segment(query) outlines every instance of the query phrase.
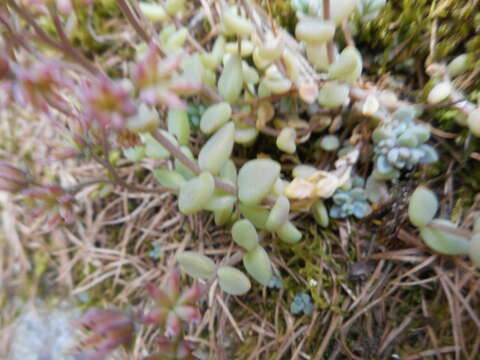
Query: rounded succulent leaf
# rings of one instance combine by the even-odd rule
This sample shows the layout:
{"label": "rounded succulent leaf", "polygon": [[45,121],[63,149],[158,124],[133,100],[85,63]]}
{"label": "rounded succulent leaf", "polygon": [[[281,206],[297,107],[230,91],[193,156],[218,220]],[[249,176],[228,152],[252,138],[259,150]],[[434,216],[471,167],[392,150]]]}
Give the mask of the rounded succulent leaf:
{"label": "rounded succulent leaf", "polygon": [[185,110],[169,109],[167,117],[167,121],[168,131],[177,138],[179,145],[187,145],[190,137],[190,126],[187,112]]}
{"label": "rounded succulent leaf", "polygon": [[236,55],[231,55],[227,61],[220,77],[217,84],[219,92],[223,99],[230,103],[233,103],[237,101],[239,97],[243,87],[242,65],[240,56]]}
{"label": "rounded succulent leaf", "polygon": [[421,228],[427,225],[431,221],[432,221],[438,210],[438,200],[435,194],[429,189],[423,186],[418,186],[410,198],[409,202],[408,213],[410,221],[414,226]]}
{"label": "rounded succulent leaf", "polygon": [[226,124],[212,136],[210,138],[202,148],[199,154],[198,161],[200,168],[210,172],[215,175],[219,173],[229,159],[233,149],[235,127],[232,121]]}
{"label": "rounded succulent leaf", "polygon": [[[191,179],[195,177],[195,173],[188,167],[181,162],[181,161],[176,158],[175,157],[174,164],[175,170],[180,174],[186,179]],[[189,147],[185,146],[181,146],[180,149],[189,159],[195,161],[194,157]]]}
{"label": "rounded succulent leaf", "polygon": [[276,140],[276,144],[279,149],[287,153],[291,154],[295,153],[296,149],[296,133],[295,129],[288,127],[284,127],[281,131]]}
{"label": "rounded succulent leaf", "polygon": [[198,176],[186,182],[180,189],[178,200],[179,209],[184,214],[190,215],[203,209],[213,194],[215,187],[213,176],[207,172],[203,172]]}
{"label": "rounded succulent leaf", "polygon": [[233,240],[240,246],[249,251],[253,250],[257,246],[259,241],[257,232],[253,224],[247,219],[243,219],[235,222],[232,228],[231,232]]}
{"label": "rounded succulent leaf", "polygon": [[292,169],[292,174],[294,178],[308,179],[306,178],[308,178],[319,170],[316,167],[308,165],[301,164],[296,166]]}
{"label": "rounded succulent leaf", "polygon": [[478,267],[480,267],[480,234],[475,234],[470,241],[468,252],[470,258],[473,263]]}
{"label": "rounded succulent leaf", "polygon": [[207,202],[204,207],[205,210],[214,211],[219,211],[223,209],[232,207],[235,203],[236,202],[236,198],[235,196],[218,191],[214,191],[214,193]]}
{"label": "rounded succulent leaf", "polygon": [[219,283],[222,290],[232,295],[244,295],[250,290],[251,286],[250,280],[248,278],[244,273],[237,269],[229,266],[225,266],[219,268],[217,272]]}
{"label": "rounded succulent leaf", "polygon": [[453,87],[450,81],[442,81],[436,85],[432,88],[428,95],[427,100],[429,104],[437,104],[444,101],[448,99],[452,92],[453,88]]}
{"label": "rounded succulent leaf", "polygon": [[331,17],[337,26],[341,25],[343,21],[347,19],[351,15],[355,8],[357,0],[343,0],[341,1],[331,2]]}
{"label": "rounded succulent leaf", "polygon": [[289,221],[288,220],[285,224],[280,227],[277,231],[277,235],[279,236],[280,240],[286,243],[293,244],[294,244],[298,242],[302,239],[302,233]]}
{"label": "rounded succulent leaf", "polygon": [[211,259],[206,256],[199,253],[194,252],[190,251],[185,251],[180,253],[176,257],[177,261],[185,272],[194,278],[198,278],[207,279],[214,275],[215,269],[215,263]]}
{"label": "rounded succulent leaf", "polygon": [[244,128],[236,128],[235,130],[234,139],[235,143],[237,143],[245,146],[249,146],[253,144],[258,136],[259,132],[258,131],[255,127],[246,127]]}
{"label": "rounded succulent leaf", "polygon": [[[152,135],[148,133],[143,133],[145,134],[141,134],[141,138],[145,145],[145,153],[149,158],[158,159],[164,159],[170,156],[170,154],[167,149],[164,148]],[[174,144],[178,144],[174,136],[166,131],[160,130],[161,134],[166,137]]]}
{"label": "rounded succulent leaf", "polygon": [[320,105],[330,108],[337,108],[345,104],[348,98],[349,94],[349,89],[348,85],[339,83],[335,81],[329,82],[322,87],[319,93],[318,101]]}
{"label": "rounded succulent leaf", "polygon": [[234,204],[231,204],[230,206],[214,211],[214,220],[216,225],[218,226],[222,226],[224,225],[231,220],[233,212],[234,206]]}
{"label": "rounded succulent leaf", "polygon": [[247,19],[239,15],[237,7],[233,6],[223,12],[222,17],[222,21],[226,28],[228,32],[241,36],[247,35],[251,34],[254,30],[253,24]]}
{"label": "rounded succulent leaf", "polygon": [[266,208],[258,205],[250,205],[240,204],[239,209],[242,215],[252,222],[257,229],[265,229],[267,218],[268,220],[269,212]]}
{"label": "rounded succulent leaf", "polygon": [[288,215],[290,210],[290,203],[287,197],[282,195],[277,198],[275,203],[271,210],[269,215],[265,224],[266,229],[270,231],[275,231],[279,229],[288,219]]}
{"label": "rounded succulent leaf", "polygon": [[167,187],[175,189],[178,189],[186,183],[185,179],[182,175],[175,171],[167,169],[158,169],[154,170],[154,175],[161,185]]}
{"label": "rounded succulent leaf", "polygon": [[315,220],[317,224],[324,228],[328,227],[329,223],[329,217],[327,209],[323,201],[322,200],[318,200],[318,201],[314,203],[311,210]]}
{"label": "rounded succulent leaf", "polygon": [[204,133],[209,135],[213,133],[223,126],[231,118],[232,110],[230,104],[226,102],[221,102],[216,104],[212,105],[206,109],[201,118],[200,128]]}
{"label": "rounded succulent leaf", "polygon": [[469,57],[468,54],[463,54],[459,55],[456,57],[449,63],[447,67],[448,75],[452,78],[453,78],[461,74],[469,69],[470,65]]}
{"label": "rounded succulent leaf", "polygon": [[323,137],[322,137],[319,142],[319,147],[325,151],[333,151],[337,150],[340,146],[340,141],[337,135],[327,135]]}
{"label": "rounded succulent leaf", "polygon": [[224,180],[232,184],[233,185],[235,185],[237,180],[237,171],[236,167],[234,163],[230,158],[225,164],[221,170],[219,176]]}
{"label": "rounded succulent leaf", "polygon": [[435,149],[429,145],[424,144],[417,148],[422,151],[423,151],[423,156],[420,158],[419,163],[424,164],[429,164],[438,161],[438,155]]}
{"label": "rounded succulent leaf", "polygon": [[480,108],[478,108],[474,110],[468,115],[467,122],[468,127],[473,134],[478,137],[480,137]]}
{"label": "rounded succulent leaf", "polygon": [[249,161],[243,165],[238,174],[238,187],[239,189],[238,194],[241,202],[247,205],[253,205],[259,203],[263,198],[269,194],[280,172],[280,165],[275,161],[267,159],[255,159]]}
{"label": "rounded succulent leaf", "polygon": [[253,250],[249,251],[243,258],[243,263],[248,273],[257,281],[262,285],[267,286],[270,282],[272,278],[272,269],[271,262],[267,253],[264,248],[260,246],[256,246]]}
{"label": "rounded succulent leaf", "polygon": [[442,254],[451,255],[467,254],[469,250],[469,241],[464,237],[452,233],[439,230],[433,227],[433,225],[437,224],[450,227],[455,228],[454,224],[447,220],[441,219],[435,219],[431,222],[432,226],[427,226],[421,229],[420,234],[425,243],[432,249]]}
{"label": "rounded succulent leaf", "polygon": [[[342,51],[336,61],[330,66],[329,71],[329,79],[339,79],[350,82],[352,75],[359,76],[361,72],[362,64],[362,59],[360,54],[356,48],[351,46],[348,46]],[[360,73],[357,72],[360,68]]]}
{"label": "rounded succulent leaf", "polygon": [[320,44],[325,43],[332,39],[335,33],[335,24],[331,21],[325,21],[320,19],[316,17],[311,17],[307,16],[299,20],[296,26],[295,31],[295,35],[298,40],[303,41],[310,44]]}
{"label": "rounded succulent leaf", "polygon": [[392,118],[399,121],[404,122],[408,122],[406,123],[413,121],[416,115],[416,110],[414,106],[405,106],[398,109],[392,114]]}
{"label": "rounded succulent leaf", "polygon": [[147,19],[153,22],[162,22],[168,18],[168,16],[165,10],[162,5],[153,3],[148,3],[143,1],[138,3],[140,10]]}

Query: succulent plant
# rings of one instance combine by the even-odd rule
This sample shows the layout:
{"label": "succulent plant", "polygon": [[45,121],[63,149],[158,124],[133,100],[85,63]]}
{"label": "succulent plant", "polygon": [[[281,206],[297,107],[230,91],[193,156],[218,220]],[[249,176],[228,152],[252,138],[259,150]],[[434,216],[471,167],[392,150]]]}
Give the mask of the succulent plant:
{"label": "succulent plant", "polygon": [[93,308],[85,313],[77,322],[76,325],[92,333],[89,337],[82,341],[78,347],[78,349],[87,360],[101,360],[105,358],[119,346],[128,346],[133,339],[135,333],[134,322],[132,317],[117,310],[108,310]]}
{"label": "succulent plant", "polygon": [[391,120],[382,124],[376,128],[372,135],[372,138],[375,145],[374,152],[375,165],[373,176],[380,180],[385,180],[397,178],[402,170],[412,170],[417,164],[429,164],[438,160],[438,156],[435,150],[429,145],[425,144],[430,136],[429,130],[425,127],[414,122],[415,110],[410,108],[404,108],[396,111],[392,116]]}
{"label": "succulent plant", "polygon": [[303,313],[304,314],[308,316],[312,314],[314,309],[314,305],[312,302],[310,295],[304,292],[298,292],[294,297],[292,302],[290,306],[290,312],[294,315],[299,315]]}
{"label": "succulent plant", "polygon": [[201,319],[201,315],[198,309],[194,305],[202,294],[205,286],[195,283],[192,287],[182,291],[180,273],[177,269],[173,269],[169,274],[165,287],[159,288],[150,283],[146,285],[148,293],[155,303],[155,308],[141,317],[141,321],[145,324],[152,324],[164,329],[164,335],[171,338],[177,338],[181,331],[181,322],[196,323]]}
{"label": "succulent plant", "polygon": [[333,218],[345,218],[352,215],[359,219],[368,215],[371,211],[371,207],[368,201],[367,196],[363,188],[364,183],[363,179],[357,177],[352,180],[352,187],[347,190],[340,189],[336,191],[332,198],[334,203],[330,209],[330,216]]}

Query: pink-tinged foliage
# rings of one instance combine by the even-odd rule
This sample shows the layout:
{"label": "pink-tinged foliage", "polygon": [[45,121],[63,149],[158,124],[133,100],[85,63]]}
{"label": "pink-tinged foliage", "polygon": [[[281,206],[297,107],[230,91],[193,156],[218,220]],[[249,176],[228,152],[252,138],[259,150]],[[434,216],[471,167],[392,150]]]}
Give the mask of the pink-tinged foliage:
{"label": "pink-tinged foliage", "polygon": [[122,346],[126,346],[132,341],[134,333],[134,323],[132,318],[119,311],[113,310],[104,310],[95,308],[88,311],[77,323],[77,325],[93,333],[83,341],[78,347],[87,360],[99,360],[103,359],[114,350],[118,347]]}
{"label": "pink-tinged foliage", "polygon": [[29,214],[34,217],[42,216],[46,216],[47,225],[50,230],[61,223],[73,223],[75,216],[73,211],[74,197],[68,193],[61,187],[53,185],[32,186],[22,191],[22,193],[28,200],[32,202],[32,209]]}
{"label": "pink-tinged foliage", "polygon": [[135,114],[137,110],[135,105],[128,92],[120,85],[103,76],[100,76],[94,80],[91,80],[84,83],[80,90],[79,96],[84,106],[84,118],[89,128],[102,128],[106,130],[119,130],[124,128],[127,118]]}
{"label": "pink-tinged foliage", "polygon": [[25,189],[28,185],[28,177],[27,173],[5,162],[0,161],[0,191],[4,191],[15,192]]}
{"label": "pink-tinged foliage", "polygon": [[139,91],[139,95],[140,99],[153,106],[160,105],[164,105],[170,108],[181,109],[185,109],[187,104],[179,97],[196,94],[201,88],[201,84],[186,80],[175,76],[179,69],[183,55],[182,53],[161,58],[157,45],[151,44],[145,55],[139,60],[133,69],[132,74],[132,79]]}
{"label": "pink-tinged foliage", "polygon": [[203,287],[199,285],[193,285],[192,287],[182,291],[180,273],[178,269],[174,269],[170,274],[164,287],[158,288],[151,284],[146,285],[147,290],[151,297],[155,302],[156,308],[142,316],[142,322],[149,324],[155,324],[165,329],[164,334],[169,337],[174,338],[180,334],[182,328],[181,323],[183,321],[189,323],[197,323],[201,320],[201,315],[199,311],[194,305],[199,299],[203,291]]}
{"label": "pink-tinged foliage", "polygon": [[49,114],[49,106],[64,107],[67,105],[64,99],[59,95],[60,91],[71,88],[72,84],[61,70],[57,63],[46,61],[43,62],[37,62],[27,67],[16,65],[12,67],[13,72],[16,80],[12,84],[13,88],[12,91],[15,101],[22,105],[30,105],[37,109]]}

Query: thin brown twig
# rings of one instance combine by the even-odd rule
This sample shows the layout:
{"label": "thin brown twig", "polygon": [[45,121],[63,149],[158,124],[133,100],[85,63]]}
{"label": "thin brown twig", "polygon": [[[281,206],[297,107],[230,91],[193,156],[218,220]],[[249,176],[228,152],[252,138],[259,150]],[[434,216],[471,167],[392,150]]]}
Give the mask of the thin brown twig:
{"label": "thin brown twig", "polygon": [[[327,55],[329,64],[333,64],[334,54],[334,48],[333,39],[332,39],[328,41],[327,46]],[[330,20],[330,0],[323,0],[323,16],[325,21],[326,21]]]}

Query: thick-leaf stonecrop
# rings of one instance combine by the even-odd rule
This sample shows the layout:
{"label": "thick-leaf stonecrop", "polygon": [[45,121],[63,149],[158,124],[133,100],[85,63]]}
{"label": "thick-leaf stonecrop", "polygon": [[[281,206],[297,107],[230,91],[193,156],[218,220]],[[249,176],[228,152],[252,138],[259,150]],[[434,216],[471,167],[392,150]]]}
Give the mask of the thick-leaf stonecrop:
{"label": "thick-leaf stonecrop", "polygon": [[415,168],[418,164],[429,164],[437,161],[438,156],[434,148],[424,143],[430,138],[430,130],[424,126],[415,123],[414,119],[415,115],[415,109],[411,108],[402,108],[393,113],[390,120],[384,122],[375,129],[372,135],[372,139],[375,145],[374,150],[375,167],[372,175],[379,180],[388,180],[398,178],[402,171],[411,170]]}

